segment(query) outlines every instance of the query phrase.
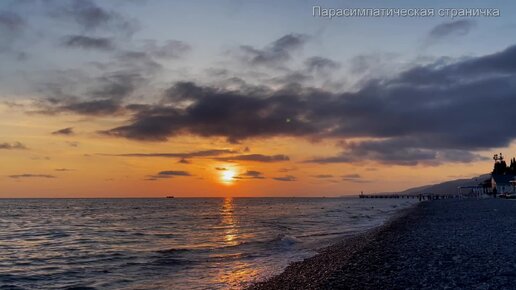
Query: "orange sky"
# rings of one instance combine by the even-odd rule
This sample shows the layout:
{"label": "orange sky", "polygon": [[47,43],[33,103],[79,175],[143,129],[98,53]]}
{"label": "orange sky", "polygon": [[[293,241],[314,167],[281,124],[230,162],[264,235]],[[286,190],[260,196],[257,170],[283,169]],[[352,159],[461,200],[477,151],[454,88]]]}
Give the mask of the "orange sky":
{"label": "orange sky", "polygon": [[[476,177],[491,170],[493,153],[502,152],[511,157],[516,136],[513,126],[515,122],[516,45],[510,36],[516,5],[500,4],[501,17],[361,17],[341,17],[333,19],[312,15],[312,2],[284,1],[277,5],[256,1],[92,1],[0,1],[0,197],[160,197],[171,195],[182,197],[224,196],[336,196],[375,192],[388,192],[455,179]],[[372,1],[370,7],[384,7],[383,1]],[[363,5],[358,0],[350,7]]]}
{"label": "orange sky", "polygon": [[[100,136],[94,132],[118,122],[117,118],[101,118],[94,121],[72,115],[50,116],[38,114],[30,114],[2,105],[1,110],[0,133],[24,144],[28,149],[0,151],[2,162],[0,169],[0,197],[161,197],[167,195],[182,197],[215,196],[333,196],[356,194],[361,191],[368,192],[394,191],[420,185],[464,177],[471,177],[491,170],[491,162],[487,161],[468,164],[449,164],[437,166],[387,166],[370,161],[363,165],[342,164],[315,164],[303,162],[316,156],[331,156],[340,152],[335,147],[335,140],[312,142],[300,138],[282,137],[248,140],[238,144],[228,144],[223,138],[206,138],[190,136],[175,137],[166,142],[145,142]],[[218,156],[190,158],[188,164],[178,163],[182,158],[107,156],[111,154],[164,152],[185,153],[210,149],[229,149],[242,154],[287,155],[290,160],[274,162],[241,161],[231,162],[215,160]],[[187,171],[191,176],[176,176],[154,180],[144,180],[162,171]],[[248,171],[259,171],[264,179],[251,178],[227,180],[229,170],[237,177],[243,175]],[[59,136],[50,133],[65,127],[79,127],[72,136]],[[14,178],[9,176],[25,174],[38,175],[50,175],[54,178],[36,176]],[[294,177],[292,181],[276,180],[289,176]]]}

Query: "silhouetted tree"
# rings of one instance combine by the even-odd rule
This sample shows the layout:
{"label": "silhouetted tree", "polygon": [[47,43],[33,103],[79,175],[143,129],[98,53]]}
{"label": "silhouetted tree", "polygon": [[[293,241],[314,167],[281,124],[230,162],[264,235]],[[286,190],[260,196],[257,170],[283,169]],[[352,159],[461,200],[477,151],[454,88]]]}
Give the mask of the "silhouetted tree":
{"label": "silhouetted tree", "polygon": [[516,175],[516,158],[512,158],[511,160],[511,164],[509,168],[510,168],[510,174],[515,175]]}
{"label": "silhouetted tree", "polygon": [[500,154],[496,154],[493,156],[493,160],[495,160],[494,168],[493,169],[492,174],[500,175],[504,175],[508,174],[512,175],[516,175],[516,158],[511,158],[509,167],[507,164],[501,152]]}
{"label": "silhouetted tree", "polygon": [[502,153],[498,154],[495,154],[493,158],[495,161],[494,167],[492,173],[498,175],[504,175],[507,171],[507,166],[504,160]]}

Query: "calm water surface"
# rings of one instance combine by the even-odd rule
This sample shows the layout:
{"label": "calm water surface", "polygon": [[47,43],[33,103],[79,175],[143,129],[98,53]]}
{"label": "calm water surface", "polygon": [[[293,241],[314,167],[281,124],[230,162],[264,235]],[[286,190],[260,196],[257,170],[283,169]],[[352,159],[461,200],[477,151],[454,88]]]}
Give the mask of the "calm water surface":
{"label": "calm water surface", "polygon": [[62,289],[77,287],[90,287],[94,289],[237,289],[280,272],[291,262],[313,256],[317,249],[344,237],[379,225],[398,210],[415,202],[406,200],[369,200],[353,198],[239,198],[177,199],[0,199],[0,287],[18,289]]}

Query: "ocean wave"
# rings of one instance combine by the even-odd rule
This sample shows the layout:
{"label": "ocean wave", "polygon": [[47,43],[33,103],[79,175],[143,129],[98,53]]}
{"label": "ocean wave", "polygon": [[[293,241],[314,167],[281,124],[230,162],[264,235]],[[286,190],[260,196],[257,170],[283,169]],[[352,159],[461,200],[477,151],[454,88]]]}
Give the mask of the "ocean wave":
{"label": "ocean wave", "polygon": [[17,285],[8,284],[4,284],[6,285],[0,285],[0,289],[13,290],[24,290],[24,288],[16,286]]}
{"label": "ocean wave", "polygon": [[149,265],[156,266],[178,266],[195,263],[195,261],[187,259],[182,258],[162,257],[158,257],[160,258],[156,258],[149,263]]}
{"label": "ocean wave", "polygon": [[157,265],[183,265],[189,263],[194,263],[209,260],[234,260],[256,257],[266,248],[288,249],[302,242],[302,240],[294,236],[282,233],[276,235],[274,238],[267,240],[246,241],[233,245],[205,248],[174,248],[158,250],[153,251],[155,255],[152,255],[153,260],[150,264]]}
{"label": "ocean wave", "polygon": [[166,249],[154,251],[157,253],[162,254],[177,254],[189,252],[193,251],[193,249],[181,248],[169,248],[171,249]]}
{"label": "ocean wave", "polygon": [[[18,227],[17,219],[5,211],[20,201],[5,201],[0,204],[0,219],[7,221],[7,226],[0,230],[0,238],[3,242],[3,267],[0,271],[0,289],[34,289],[36,284],[39,289],[96,289],[91,287],[119,289],[140,289],[150,281],[158,283],[163,290],[172,285],[187,285],[194,289],[225,289],[233,287],[232,281],[222,281],[220,277],[237,277],[242,281],[252,280],[263,273],[276,273],[289,263],[314,255],[316,250],[343,236],[363,231],[379,224],[386,218],[404,205],[396,203],[397,207],[392,206],[394,202],[366,201],[357,199],[348,199],[344,205],[338,200],[325,200],[297,199],[293,200],[277,199],[236,199],[231,217],[225,222],[221,217],[221,200],[174,200],[185,204],[172,211],[159,200],[143,201],[139,200],[117,201],[92,200],[56,201],[31,201],[36,205],[19,218],[28,226]],[[56,218],[47,219],[40,216],[55,217],[54,209],[61,203],[79,205],[62,211]],[[274,211],[266,210],[272,203]]]}
{"label": "ocean wave", "polygon": [[278,242],[284,245],[291,245],[303,242],[300,239],[290,235],[284,234],[279,234],[276,238],[276,239],[271,240],[274,242]]}
{"label": "ocean wave", "polygon": [[70,286],[65,288],[67,290],[95,290],[98,288],[87,286]]}

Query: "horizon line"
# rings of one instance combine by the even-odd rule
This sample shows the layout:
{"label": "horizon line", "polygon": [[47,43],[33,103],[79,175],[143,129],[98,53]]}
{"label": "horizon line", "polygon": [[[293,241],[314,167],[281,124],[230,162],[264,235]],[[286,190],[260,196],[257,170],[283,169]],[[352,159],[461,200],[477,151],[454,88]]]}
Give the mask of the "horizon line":
{"label": "horizon line", "polygon": [[189,196],[191,197],[183,196],[179,196],[171,198],[167,198],[166,196],[160,197],[0,197],[0,200],[11,199],[170,199],[203,199],[212,198],[216,199],[223,198],[223,199],[228,198],[337,198],[357,196],[360,194],[358,193],[356,194],[343,195],[333,196]]}

